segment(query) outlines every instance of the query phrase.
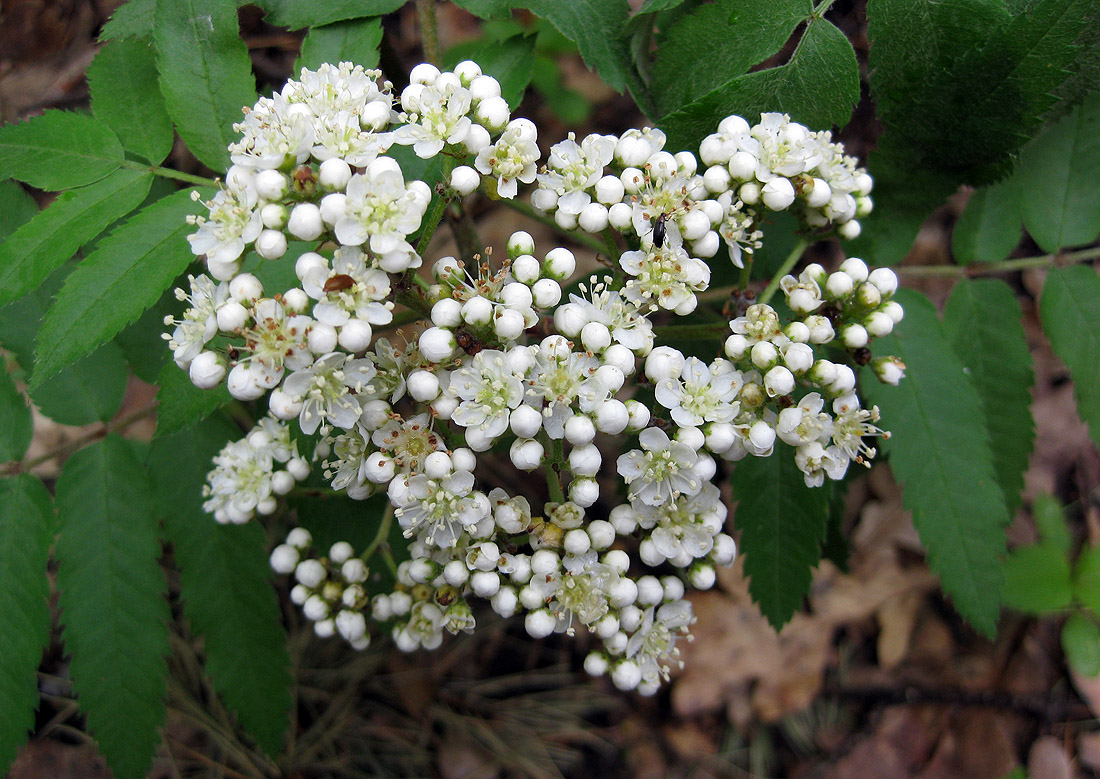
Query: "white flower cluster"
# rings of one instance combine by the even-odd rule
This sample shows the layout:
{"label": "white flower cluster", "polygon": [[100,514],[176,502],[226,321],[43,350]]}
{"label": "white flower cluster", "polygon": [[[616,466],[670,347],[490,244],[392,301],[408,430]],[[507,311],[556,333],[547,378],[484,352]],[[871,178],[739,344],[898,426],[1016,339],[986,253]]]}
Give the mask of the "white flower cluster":
{"label": "white flower cluster", "polygon": [[[851,258],[833,275],[815,264],[779,285],[795,318],[784,326],[771,306],[753,305],[730,322],[723,354],[708,360],[656,343],[665,321],[694,312],[711,279],[707,262],[725,239],[736,264],[761,243],[756,224],[763,209],[796,208],[809,228],[832,224],[843,236],[859,232],[854,216],[869,209],[870,179],[828,138],[771,113],[754,127],[731,116],[702,145],[703,175],[693,154],[664,152],[665,135],[651,128],[557,143],[541,173],[535,125],[511,117],[497,82],[468,61],[447,72],[420,64],[395,103],[380,74],[344,63],[308,72],[247,112],[224,185],[189,239],[209,269],[176,294],[188,306],[166,337],[176,362],[200,388],[226,383],[235,399],[267,398],[269,417],[219,454],[209,478],[206,507],[220,521],[240,522],[269,512],[310,470],[290,439],[290,426],[320,438],[314,453],[330,486],[356,500],[381,494],[404,534],[411,558],[397,566],[394,591],[370,593],[369,548],[357,554],[347,542],[316,551],[308,531],[296,528],[272,554],[272,566],[298,580],[291,594],[322,636],[339,634],[358,649],[370,642],[367,617],[388,624],[400,649],[436,648],[445,635],[475,628],[470,598],[483,598],[503,617],[521,613],[530,636],[586,629],[603,643],[584,663],[589,673],[609,675],[617,687],[653,693],[679,659],[676,643],[694,620],[685,588],[708,589],[737,553],[715,478],[720,461],[771,455],[778,439],[790,448],[809,485],[820,484],[875,454],[862,438],[880,434],[877,409],[862,409],[849,362],[871,362],[867,344],[901,319],[894,274]],[[539,254],[529,233],[513,233],[504,256],[442,257],[421,275],[419,254],[444,207],[480,189],[506,199],[537,180],[531,201],[564,228],[619,233],[619,266],[563,291],[577,273],[577,258],[562,246]],[[271,292],[241,265],[248,251],[279,262],[292,240],[313,244],[293,260],[298,287]],[[446,187],[408,180],[388,151],[396,143],[443,164]],[[391,325],[398,305],[426,320],[419,336],[400,348],[375,332]],[[495,447],[523,473],[524,494],[509,494],[487,453]],[[887,357],[872,362],[881,379],[896,383],[904,366]]]}

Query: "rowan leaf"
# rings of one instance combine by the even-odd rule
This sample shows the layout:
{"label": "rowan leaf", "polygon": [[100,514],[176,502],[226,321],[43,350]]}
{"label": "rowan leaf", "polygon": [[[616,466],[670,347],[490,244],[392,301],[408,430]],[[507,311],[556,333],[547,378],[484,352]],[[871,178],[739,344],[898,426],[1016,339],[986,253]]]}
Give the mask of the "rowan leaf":
{"label": "rowan leaf", "polygon": [[488,19],[504,17],[508,16],[516,0],[454,0],[456,5],[481,19]]}
{"label": "rowan leaf", "polygon": [[1073,595],[1069,564],[1064,553],[1051,545],[1037,544],[1014,549],[1007,557],[1004,567],[1004,604],[1020,611],[1040,615],[1066,608],[1070,605]]}
{"label": "rowan leaf", "polygon": [[1100,234],[1100,189],[1095,185],[1100,176],[1100,93],[1094,93],[1073,111],[1045,130],[1023,149],[1019,173],[1023,220],[1028,232],[1041,248],[1052,253],[1063,248],[1090,243]]}
{"label": "rowan leaf", "polygon": [[23,395],[18,389],[4,365],[5,361],[0,357],[0,463],[22,460],[29,446],[33,430],[33,420],[31,411]]}
{"label": "rowan leaf", "polygon": [[237,713],[241,724],[272,757],[280,751],[291,704],[287,639],[272,584],[265,536],[259,524],[219,525],[203,509],[202,487],[212,459],[228,440],[239,438],[241,432],[223,420],[212,418],[190,429],[153,441],[150,464],[157,486],[158,501],[180,573],[180,591],[186,615],[194,632],[203,636],[207,669],[221,698]]}
{"label": "rowan leaf", "polygon": [[1064,554],[1068,554],[1072,545],[1072,539],[1066,521],[1063,508],[1057,498],[1047,493],[1039,493],[1032,502],[1031,510],[1040,538],[1043,542],[1061,550]]}
{"label": "rowan leaf", "polygon": [[382,16],[399,8],[404,4],[405,0],[328,0],[321,2],[314,0],[265,0],[261,4],[267,12],[266,19],[269,23],[294,30],[357,18]]}
{"label": "rowan leaf", "polygon": [[2,180],[0,184],[0,240],[5,239],[37,214],[39,210],[37,203],[20,184],[12,180]]}
{"label": "rowan leaf", "polygon": [[164,596],[165,578],[158,562],[161,553],[152,485],[131,441],[112,435],[76,453],[66,461],[56,487],[60,529],[56,548],[64,645],[71,658],[71,676],[81,709],[106,761],[116,777],[143,777],[149,768],[165,713],[164,701],[167,667],[169,611]]}
{"label": "rowan leaf", "polygon": [[181,369],[174,362],[168,361],[161,370],[157,382],[159,388],[157,397],[158,403],[156,437],[170,435],[198,423],[223,406],[232,400],[224,383],[212,389],[206,390],[200,389],[193,384],[187,371]]}
{"label": "rowan leaf", "polygon": [[108,125],[89,116],[68,111],[50,110],[27,121],[0,127],[0,177],[12,177],[43,190],[57,191],[87,185],[105,177],[119,168],[124,159],[123,147]]}
{"label": "rowan leaf", "polygon": [[1070,668],[1075,672],[1086,677],[1094,677],[1100,674],[1100,629],[1095,620],[1079,613],[1073,613],[1064,623],[1061,634],[1061,642]]}
{"label": "rowan leaf", "polygon": [[302,43],[301,53],[294,66],[294,73],[298,74],[303,67],[315,70],[322,64],[349,61],[368,69],[377,67],[379,60],[379,49],[382,39],[381,18],[352,20],[311,27]]}
{"label": "rowan leaf", "polygon": [[20,474],[13,477],[0,479],[0,611],[4,616],[4,629],[0,631],[0,710],[5,713],[0,719],[0,772],[6,772],[34,725],[39,696],[36,672],[49,639],[50,617],[47,566],[55,522],[49,494],[40,480],[29,474]]}
{"label": "rowan leaf", "polygon": [[1073,576],[1073,594],[1081,604],[1092,610],[1094,614],[1100,616],[1100,547],[1087,545],[1081,551],[1074,567]]}
{"label": "rowan leaf", "polygon": [[37,340],[35,369],[31,381],[32,388],[114,336],[156,302],[161,294],[194,259],[185,236],[194,229],[185,219],[200,208],[191,199],[189,191],[183,190],[160,200],[136,214],[100,242],[97,247],[66,280],[55,302],[48,312]]}
{"label": "rowan leaf", "polygon": [[989,637],[995,633],[1002,586],[1001,556],[1005,553],[1004,527],[1009,517],[998,483],[985,427],[982,406],[961,362],[956,358],[930,302],[917,293],[901,289],[895,298],[905,307],[905,317],[892,335],[876,340],[876,352],[897,355],[906,364],[906,376],[897,387],[879,384],[868,370],[864,372],[867,401],[881,407],[882,424],[893,436],[882,444],[895,474],[903,487],[903,505],[913,513],[913,522],[928,553],[928,561],[960,613],[978,630]]}
{"label": "rowan leaf", "polygon": [[499,40],[475,40],[448,49],[444,64],[452,67],[462,60],[471,59],[479,64],[483,72],[496,78],[501,86],[501,94],[513,111],[518,107],[534,72],[535,59],[534,55],[536,36],[521,34]]}
{"label": "rowan leaf", "polygon": [[116,9],[104,25],[99,36],[101,41],[114,40],[128,38],[147,38],[152,36],[155,20],[156,0],[127,0]]}
{"label": "rowan leaf", "polygon": [[802,472],[796,466],[792,450],[781,445],[771,457],[748,457],[738,462],[733,470],[732,487],[737,504],[733,523],[741,533],[741,554],[744,559],[744,572],[749,578],[749,592],[774,629],[780,629],[800,607],[810,587],[812,569],[819,563],[828,515],[827,491],[806,486]]}
{"label": "rowan leaf", "polygon": [[154,36],[157,53],[156,62],[166,107],[180,135],[198,159],[215,171],[225,171],[230,165],[228,145],[238,139],[232,125],[242,120],[242,107],[250,107],[256,102],[256,90],[246,44],[239,36],[235,4],[216,0],[157,0]]}
{"label": "rowan leaf", "polygon": [[50,274],[70,259],[78,249],[96,237],[111,224],[137,207],[149,191],[153,176],[147,171],[122,169],[90,185],[62,193],[57,199],[14,232],[0,247],[0,306],[16,300],[40,285]]}
{"label": "rowan leaf", "polygon": [[944,309],[943,326],[955,354],[963,364],[983,410],[997,477],[1009,515],[1014,514],[1021,503],[1024,478],[1035,437],[1034,423],[1030,410],[1030,389],[1034,382],[1030,352],[1022,324],[1020,306],[1010,288],[1000,279],[963,280],[954,287]]}
{"label": "rowan leaf", "polygon": [[1014,176],[997,183],[982,187],[973,192],[952,232],[952,250],[957,260],[962,264],[981,262],[997,262],[1005,259],[1020,241],[1023,216],[1020,199],[1021,195],[1018,178]]}
{"label": "rowan leaf", "polygon": [[1073,380],[1078,414],[1086,424],[1092,441],[1100,448],[1100,382],[1096,381],[1100,373],[1100,329],[1096,326],[1100,319],[1100,278],[1091,267],[1077,265],[1068,267],[1051,269],[1045,281],[1040,302],[1040,314],[1043,331],[1057,354],[1066,365]]}
{"label": "rowan leaf", "polygon": [[125,148],[155,165],[161,163],[171,151],[174,140],[174,131],[157,83],[155,52],[149,40],[115,40],[101,48],[89,67],[87,74],[94,115],[114,130]]}

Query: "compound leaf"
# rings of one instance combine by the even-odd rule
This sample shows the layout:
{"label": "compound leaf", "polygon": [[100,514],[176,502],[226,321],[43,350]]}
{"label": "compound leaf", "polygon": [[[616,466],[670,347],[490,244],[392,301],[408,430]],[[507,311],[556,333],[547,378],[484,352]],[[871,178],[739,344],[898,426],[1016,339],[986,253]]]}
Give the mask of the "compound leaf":
{"label": "compound leaf", "polygon": [[287,639],[271,580],[271,573],[263,530],[256,522],[240,525],[219,525],[203,509],[201,488],[213,457],[228,440],[240,438],[240,430],[215,417],[191,429],[153,441],[150,464],[157,484],[159,505],[181,574],[180,587],[185,613],[194,631],[204,637],[206,668],[225,703],[238,714],[241,723],[270,756],[279,753],[291,703]]}
{"label": "compound leaf", "polygon": [[971,196],[952,233],[952,250],[957,260],[962,264],[981,262],[997,262],[1005,259],[1020,241],[1023,216],[1020,200],[1020,188],[1016,176],[1000,182],[977,189]]}
{"label": "compound leaf", "polygon": [[33,429],[33,420],[31,412],[24,397],[17,387],[4,365],[5,361],[0,357],[0,463],[22,460],[29,446]]}
{"label": "compound leaf", "polygon": [[796,466],[792,452],[781,446],[771,457],[747,457],[735,466],[732,478],[733,493],[738,502],[734,519],[735,526],[741,531],[741,546],[750,593],[771,625],[778,631],[799,608],[810,587],[812,569],[819,561],[828,518],[827,491],[806,487],[802,473]]}
{"label": "compound leaf", "polygon": [[156,78],[155,51],[147,40],[118,40],[109,43],[101,49],[89,67],[87,75],[95,117],[114,129],[125,148],[155,165],[163,161],[171,151],[174,139],[172,123],[166,111]]}
{"label": "compound leaf", "polygon": [[14,178],[44,190],[57,191],[82,186],[99,180],[118,169],[124,160],[123,147],[108,125],[89,116],[66,111],[50,110],[25,122],[0,127],[0,176]]}
{"label": "compound leaf", "polygon": [[194,258],[185,237],[194,228],[186,222],[186,217],[198,210],[188,191],[183,190],[160,200],[136,214],[100,242],[96,248],[67,279],[55,303],[49,310],[37,340],[37,363],[31,382],[32,388],[114,336],[156,302],[162,293]]}
{"label": "compound leaf", "polygon": [[994,467],[1010,515],[1020,506],[1025,473],[1034,441],[1034,423],[1030,410],[1030,389],[1034,381],[1031,358],[1022,324],[1020,306],[1010,288],[1001,280],[964,280],[955,286],[945,306],[943,326],[956,355],[964,366],[981,403],[992,451]]}
{"label": "compound leaf", "polygon": [[903,505],[913,512],[913,522],[928,552],[928,560],[961,614],[985,635],[994,635],[1002,585],[1001,557],[1005,551],[1004,527],[1009,517],[997,480],[980,401],[943,332],[930,301],[916,293],[901,289],[897,296],[907,314],[894,333],[876,342],[879,353],[897,355],[906,365],[906,376],[897,387],[880,384],[866,371],[865,393],[881,408],[883,423],[894,435],[883,443],[895,474],[903,486]]}
{"label": "compound leaf", "polygon": [[156,8],[156,0],[128,0],[116,9],[101,30],[100,37],[101,41],[113,40],[127,38],[146,38],[152,35],[154,25]]}
{"label": "compound leaf", "polygon": [[65,464],[56,488],[61,531],[56,546],[61,614],[66,649],[71,658],[71,675],[81,708],[107,762],[117,777],[144,777],[159,739],[157,730],[163,723],[169,612],[164,596],[165,578],[158,562],[161,553],[152,487],[132,442],[111,434],[103,440],[75,453]]}
{"label": "compound leaf", "polygon": [[40,480],[29,474],[0,479],[0,613],[4,614],[5,627],[0,633],[0,710],[5,713],[0,719],[0,772],[6,771],[34,724],[39,695],[36,674],[50,632],[49,585],[46,571],[54,528],[54,517],[49,494]]}

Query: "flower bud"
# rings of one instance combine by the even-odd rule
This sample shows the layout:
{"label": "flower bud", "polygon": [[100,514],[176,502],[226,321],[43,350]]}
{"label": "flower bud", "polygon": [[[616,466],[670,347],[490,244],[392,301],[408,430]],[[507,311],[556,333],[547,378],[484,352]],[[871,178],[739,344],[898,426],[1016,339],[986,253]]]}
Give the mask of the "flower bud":
{"label": "flower bud", "polygon": [[282,200],[289,188],[289,179],[281,172],[269,169],[261,171],[256,175],[253,182],[256,192],[262,200],[273,201]]}
{"label": "flower bud", "polygon": [[532,471],[540,466],[545,454],[543,446],[537,440],[517,438],[512,444],[509,450],[509,457],[517,469],[525,471]]}
{"label": "flower bud", "polygon": [[620,232],[626,232],[632,228],[632,207],[625,203],[621,202],[611,206],[608,213],[609,223],[613,228]]}
{"label": "flower bud", "polygon": [[438,327],[431,327],[423,332],[418,341],[418,346],[423,356],[430,362],[440,362],[450,359],[454,355],[457,345],[454,335],[450,330]]}
{"label": "flower bud", "polygon": [[260,233],[255,242],[255,250],[262,258],[271,260],[280,258],[286,253],[287,247],[287,243],[286,236],[280,231],[269,229],[265,229]]}
{"label": "flower bud", "polygon": [[477,189],[481,181],[480,176],[476,170],[468,166],[458,166],[452,171],[449,184],[451,188],[462,197],[468,196]]}
{"label": "flower bud", "polygon": [[351,319],[340,328],[338,336],[338,344],[350,353],[358,353],[367,349],[370,345],[373,334],[371,326],[367,321],[359,319]]}
{"label": "flower bud", "polygon": [[607,228],[609,223],[608,208],[604,205],[598,202],[591,202],[583,208],[577,219],[579,225],[581,229],[589,233],[598,233]]}
{"label": "flower bud", "polygon": [[574,273],[576,268],[575,256],[569,250],[559,246],[547,253],[544,260],[543,269],[547,277],[560,281],[566,279]]}
{"label": "flower bud", "polygon": [[586,477],[579,477],[574,479],[569,488],[569,497],[571,501],[582,508],[586,508],[592,505],[598,500],[600,490],[598,482],[594,478]]}
{"label": "flower bud", "polygon": [[287,209],[284,205],[277,203],[270,203],[263,206],[260,211],[261,221],[266,228],[270,228],[276,230],[282,230],[286,225],[289,214]]}

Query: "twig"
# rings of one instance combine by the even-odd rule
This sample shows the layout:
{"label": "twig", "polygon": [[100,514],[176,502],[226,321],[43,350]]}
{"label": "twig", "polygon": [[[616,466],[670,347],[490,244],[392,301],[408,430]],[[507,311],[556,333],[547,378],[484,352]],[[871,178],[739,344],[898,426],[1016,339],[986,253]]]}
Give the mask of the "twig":
{"label": "twig", "polygon": [[1100,247],[1092,247],[1071,252],[1017,258],[994,263],[975,263],[967,265],[921,265],[896,267],[896,272],[900,275],[915,277],[952,276],[970,277],[988,274],[1008,272],[1033,268],[1039,268],[1062,264],[1074,264],[1089,261],[1100,257]]}

